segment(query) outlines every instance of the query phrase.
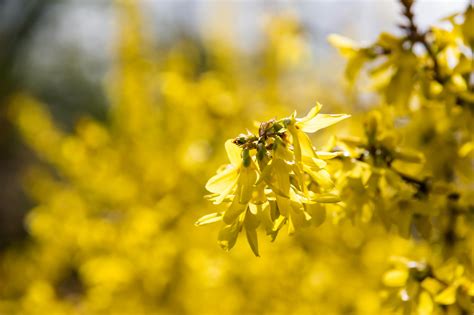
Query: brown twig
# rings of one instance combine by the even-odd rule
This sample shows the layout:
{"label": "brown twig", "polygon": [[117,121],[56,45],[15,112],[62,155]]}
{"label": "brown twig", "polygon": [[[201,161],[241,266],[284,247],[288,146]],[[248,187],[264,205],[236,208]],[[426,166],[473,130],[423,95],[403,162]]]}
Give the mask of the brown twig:
{"label": "brown twig", "polygon": [[415,16],[413,10],[414,0],[400,0],[403,7],[402,13],[407,19],[409,25],[400,25],[400,28],[404,29],[407,33],[407,38],[412,44],[419,43],[423,45],[432,61],[433,65],[434,79],[443,85],[444,81],[441,75],[439,64],[432,46],[429,43],[427,37],[430,32],[421,32],[418,28],[415,22]]}

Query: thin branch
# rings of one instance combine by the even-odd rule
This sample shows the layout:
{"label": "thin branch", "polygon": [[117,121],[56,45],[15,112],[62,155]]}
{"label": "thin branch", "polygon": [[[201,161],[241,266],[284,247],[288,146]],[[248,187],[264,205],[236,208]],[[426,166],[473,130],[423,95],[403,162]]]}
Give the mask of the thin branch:
{"label": "thin branch", "polygon": [[402,13],[406,17],[408,21],[408,25],[401,25],[399,26],[407,32],[407,39],[411,41],[413,44],[418,42],[423,45],[433,63],[434,79],[443,85],[444,81],[441,75],[440,70],[439,64],[432,46],[428,43],[428,36],[429,32],[420,32],[415,22],[415,16],[413,10],[414,0],[400,0],[403,7]]}

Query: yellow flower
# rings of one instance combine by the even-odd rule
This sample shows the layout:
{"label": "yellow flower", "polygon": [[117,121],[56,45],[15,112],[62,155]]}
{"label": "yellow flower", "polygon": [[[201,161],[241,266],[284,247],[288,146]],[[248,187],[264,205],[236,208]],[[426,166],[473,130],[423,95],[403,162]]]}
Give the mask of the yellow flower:
{"label": "yellow flower", "polygon": [[292,234],[301,227],[310,225],[312,220],[316,226],[321,224],[325,217],[325,208],[317,204],[336,203],[340,201],[330,174],[326,169],[326,161],[340,154],[332,152],[316,152],[306,132],[312,133],[329,126],[349,117],[348,115],[340,115],[318,114],[322,106],[318,103],[304,118],[296,118],[295,114],[280,120],[272,120],[260,124],[258,134],[239,135],[236,139],[226,141],[225,145],[230,164],[222,167],[206,184],[206,189],[213,194],[208,197],[216,204],[226,203],[226,211],[209,214],[197,220],[196,225],[202,225],[222,220],[225,225],[220,232],[218,241],[222,248],[229,250],[234,246],[240,231],[245,228],[247,239],[254,253],[258,256],[258,242],[256,230],[261,222],[267,234],[274,240],[280,229],[288,222],[288,233]]}

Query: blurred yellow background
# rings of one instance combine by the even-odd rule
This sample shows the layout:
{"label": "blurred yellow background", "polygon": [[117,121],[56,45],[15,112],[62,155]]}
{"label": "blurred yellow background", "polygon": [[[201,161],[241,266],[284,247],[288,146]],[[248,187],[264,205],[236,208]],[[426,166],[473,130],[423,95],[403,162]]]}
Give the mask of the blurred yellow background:
{"label": "blurred yellow background", "polygon": [[[107,8],[107,22],[94,17],[90,7],[79,8],[80,17],[92,16],[88,29],[98,26],[86,40],[85,50],[91,49],[104,61],[97,64],[70,54],[61,66],[85,72],[85,81],[76,92],[71,79],[71,102],[61,108],[60,99],[68,99],[67,88],[56,96],[54,86],[64,80],[46,54],[42,64],[32,60],[48,53],[47,47],[40,49],[37,56],[28,51],[21,69],[30,64],[35,71],[52,71],[27,77],[22,85],[3,92],[2,119],[12,126],[11,136],[23,139],[27,156],[18,173],[18,179],[29,201],[16,204],[28,210],[22,218],[25,231],[10,239],[6,232],[0,255],[0,314],[351,314],[372,315],[391,314],[381,306],[381,277],[389,265],[388,256],[409,254],[422,258],[431,250],[422,240],[415,245],[376,225],[358,226],[334,216],[318,228],[309,228],[290,237],[282,233],[275,244],[260,234],[260,258],[255,258],[242,238],[231,252],[221,250],[215,240],[219,226],[194,227],[194,222],[203,215],[215,211],[216,207],[204,199],[206,181],[225,160],[224,142],[253,126],[254,122],[287,116],[296,109],[302,115],[318,101],[325,104],[324,111],[332,113],[350,112],[354,117],[312,138],[317,145],[323,145],[331,134],[358,134],[364,110],[377,101],[372,94],[352,95],[341,81],[344,63],[326,43],[327,33],[342,32],[360,39],[370,40],[397,18],[394,3],[348,2],[259,3],[215,2],[151,2],[117,1]],[[437,3],[428,16],[446,15],[465,5],[457,1],[452,5]],[[188,29],[172,28],[153,16],[177,15]],[[62,28],[77,28],[83,23],[77,17],[61,23]],[[4,231],[8,230],[10,216],[2,213]],[[187,19],[188,6],[201,13]],[[48,28],[34,40],[47,40]],[[430,1],[421,1],[420,8],[431,6]],[[90,92],[98,85],[104,92]],[[432,22],[421,14],[424,25]],[[78,100],[84,103],[82,109],[75,107]],[[193,35],[189,29],[199,27]]]}

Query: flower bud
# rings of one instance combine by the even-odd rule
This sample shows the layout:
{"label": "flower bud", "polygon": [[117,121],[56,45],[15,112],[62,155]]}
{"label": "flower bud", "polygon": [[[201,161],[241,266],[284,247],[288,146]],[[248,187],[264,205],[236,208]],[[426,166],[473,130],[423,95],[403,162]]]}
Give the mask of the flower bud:
{"label": "flower bud", "polygon": [[251,158],[249,153],[249,149],[245,149],[242,151],[242,155],[243,165],[245,167],[249,167],[251,163]]}

